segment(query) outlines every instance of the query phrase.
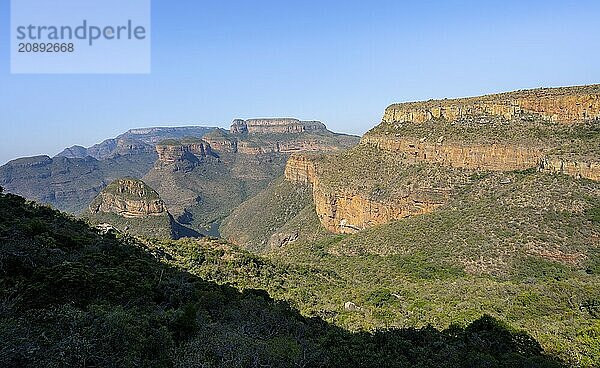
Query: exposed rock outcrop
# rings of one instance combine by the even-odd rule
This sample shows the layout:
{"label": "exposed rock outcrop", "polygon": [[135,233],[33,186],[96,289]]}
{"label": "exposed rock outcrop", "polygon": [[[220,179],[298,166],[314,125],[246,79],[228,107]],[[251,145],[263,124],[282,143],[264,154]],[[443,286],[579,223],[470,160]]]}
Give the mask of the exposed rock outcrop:
{"label": "exposed rock outcrop", "polygon": [[187,139],[182,141],[172,140],[164,141],[156,145],[156,152],[158,153],[159,161],[165,163],[169,163],[186,160],[193,162],[201,161],[207,157],[213,156],[212,148],[209,143],[199,139]]}
{"label": "exposed rock outcrop", "polygon": [[100,143],[87,148],[79,146],[74,146],[66,149],[55,157],[80,158],[84,158],[90,156],[99,160],[103,160],[120,155],[134,155],[140,153],[149,154],[154,154],[154,145],[162,141],[169,139],[179,139],[190,136],[196,137],[200,137],[214,129],[209,127],[192,126],[188,127],[156,127],[132,129],[114,138],[108,139]]}
{"label": "exposed rock outcrop", "polygon": [[547,172],[554,173],[564,174],[579,178],[584,178],[596,181],[600,181],[600,161],[590,162],[570,161],[558,158],[544,158],[540,163],[540,170]]}
{"label": "exposed rock outcrop", "polygon": [[325,125],[318,121],[301,121],[297,119],[289,118],[268,118],[266,119],[253,119],[245,120],[237,119],[233,121],[231,128],[231,132],[237,134],[284,134],[310,132],[326,132],[327,130]]}
{"label": "exposed rock outcrop", "polygon": [[361,144],[373,146],[383,150],[395,152],[412,162],[433,162],[454,167],[481,170],[502,171],[521,170],[536,167],[544,156],[545,152],[544,147],[535,147],[517,146],[503,143],[488,145],[451,144],[442,142],[427,142],[412,138],[398,137],[388,137],[372,135],[367,135],[361,139]]}
{"label": "exposed rock outcrop", "polygon": [[158,193],[148,186],[141,180],[130,178],[126,178],[116,180],[107,186],[90,205],[89,209],[92,214],[101,213],[110,213],[117,214],[126,218],[137,218],[151,216],[158,216],[165,215],[167,211],[163,201],[159,198]]}
{"label": "exposed rock outcrop", "polygon": [[[482,171],[497,171],[504,172],[532,169],[600,181],[600,160],[597,155],[600,144],[598,133],[600,114],[600,85],[592,86],[522,91],[472,98],[396,104],[387,108],[381,124],[366,134],[351,160],[360,160],[360,152],[374,149],[382,155],[391,155],[391,159],[371,159],[367,165],[383,165],[378,172],[370,173],[368,186],[358,179],[349,185],[349,177],[359,177],[370,168],[355,164],[348,165],[348,157],[336,156],[346,164],[335,165],[335,170],[324,170],[318,157],[307,155],[294,155],[289,159],[285,172],[286,180],[311,185],[317,214],[324,227],[335,233],[350,233],[406,217],[430,212],[447,202],[467,176]],[[414,182],[425,176],[418,173],[399,176],[403,183],[390,182],[388,172],[398,172],[409,166],[422,167],[436,167],[444,179],[429,186]],[[387,195],[376,195],[378,184],[386,188]],[[572,152],[583,159],[573,159],[563,152]],[[325,160],[330,165],[337,159]],[[390,188],[398,188],[390,195]],[[449,170],[463,171],[453,173]]]}
{"label": "exposed rock outcrop", "polygon": [[566,124],[575,124],[594,119],[600,118],[600,85],[593,86],[560,88],[547,88],[513,92],[469,98],[437,100],[396,104],[389,106],[386,110],[383,118],[383,122],[401,123],[405,122],[422,123],[434,119],[443,119],[450,122],[468,118],[487,116],[494,116],[509,120],[529,115],[536,115],[545,120]]}
{"label": "exposed rock outcrop", "polygon": [[344,190],[331,189],[321,183],[318,173],[317,164],[312,158],[306,155],[292,155],[288,161],[285,172],[286,180],[302,184],[309,184],[312,188],[314,204],[317,215],[322,225],[328,230],[335,233],[353,233],[363,229],[407,217],[427,213],[447,202],[452,190],[443,188],[427,188],[419,187],[412,189],[405,195],[397,198],[385,200],[379,200],[352,188]]}
{"label": "exposed rock outcrop", "polygon": [[116,180],[107,186],[92,202],[84,216],[94,223],[99,224],[104,227],[109,226],[120,232],[125,232],[150,238],[165,238],[178,239],[182,237],[201,237],[201,234],[178,223],[168,211],[165,204],[156,191],[140,180],[131,178],[124,178]]}

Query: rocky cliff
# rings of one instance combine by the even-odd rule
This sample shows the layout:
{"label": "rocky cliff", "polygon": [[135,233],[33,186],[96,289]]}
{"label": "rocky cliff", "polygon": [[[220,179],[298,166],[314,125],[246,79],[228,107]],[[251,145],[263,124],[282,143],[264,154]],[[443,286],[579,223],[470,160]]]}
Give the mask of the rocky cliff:
{"label": "rocky cliff", "polygon": [[138,218],[150,216],[158,216],[165,215],[167,211],[163,201],[159,197],[158,193],[148,186],[141,180],[130,178],[126,178],[116,180],[107,186],[89,206],[89,210],[92,214],[101,213],[110,213],[117,214],[126,218]]}
{"label": "rocky cliff", "polygon": [[83,158],[90,156],[100,160],[108,159],[120,155],[134,155],[139,153],[148,154],[154,154],[154,145],[162,141],[169,139],[179,139],[191,136],[194,137],[200,137],[214,129],[210,127],[191,126],[189,127],[155,127],[131,129],[124,133],[114,138],[108,139],[100,143],[87,148],[80,146],[74,146],[67,148],[57,155],[57,157],[78,158]]}
{"label": "rocky cliff", "polygon": [[[600,86],[542,89],[463,99],[419,102],[393,105],[386,109],[382,123],[367,133],[361,140],[360,146],[346,153],[331,156],[295,155],[289,159],[285,172],[286,180],[311,185],[317,214],[321,222],[328,230],[338,233],[350,233],[394,220],[429,212],[446,203],[456,191],[483,172],[506,172],[531,169],[551,173],[557,173],[594,180],[600,180],[600,159],[598,152],[600,145]],[[499,181],[511,182],[508,178]]]}
{"label": "rocky cliff", "polygon": [[367,135],[361,140],[361,144],[373,146],[386,151],[396,152],[412,163],[425,162],[433,162],[455,167],[479,170],[507,171],[514,170],[521,170],[536,167],[544,156],[545,151],[543,147],[528,146],[503,143],[485,145],[477,144],[456,144],[446,143],[441,140],[430,142],[414,138],[397,137],[391,138],[383,136]]}
{"label": "rocky cliff", "polygon": [[[292,155],[288,161],[285,171],[285,177],[288,181],[304,185],[308,184],[312,189],[315,210],[322,225],[328,230],[335,233],[353,233],[367,228],[403,218],[427,213],[446,203],[453,189],[461,182],[465,182],[466,178],[460,173],[454,173],[443,178],[431,176],[433,182],[429,183],[427,173],[420,170],[409,172],[399,168],[399,172],[385,177],[386,173],[382,170],[381,179],[398,185],[400,191],[389,190],[377,183],[371,185],[377,178],[377,169],[383,169],[380,162],[370,162],[374,157],[369,152],[358,149],[343,160],[338,160],[355,166],[359,162],[354,159],[358,157],[373,165],[370,170],[365,170],[355,181],[348,177],[348,183],[335,183],[331,176],[339,167],[328,166],[334,161],[338,161],[335,157],[311,156],[304,154]],[[386,159],[386,164],[395,164]],[[393,160],[392,156],[387,158]]]}
{"label": "rocky cliff", "polygon": [[104,188],[98,196],[90,203],[87,211],[82,214],[92,223],[105,227],[114,228],[120,231],[149,238],[176,239],[183,237],[200,237],[201,234],[178,223],[168,211],[165,204],[156,191],[139,179],[127,178],[122,178],[114,181]]}
{"label": "rocky cliff", "polygon": [[197,138],[188,138],[190,139],[176,140],[171,140],[163,141],[156,145],[156,151],[158,154],[158,160],[164,163],[169,163],[186,160],[193,162],[198,162],[203,160],[208,157],[212,157],[213,155],[212,149],[209,143]]}
{"label": "rocky cliff", "polygon": [[217,129],[205,135],[203,139],[210,144],[217,153],[235,153],[251,155],[270,154],[288,154],[296,152],[310,152],[333,151],[352,147],[358,143],[358,137],[330,132],[323,123],[316,121],[303,121],[291,118],[273,118],[271,119],[250,119],[246,120],[236,119],[232,122],[229,132],[221,129]]}
{"label": "rocky cliff", "polygon": [[576,124],[586,121],[600,118],[600,85],[560,88],[547,88],[506,93],[471,98],[436,100],[397,104],[387,107],[382,122],[393,123],[399,123],[406,122],[421,123],[435,119],[443,119],[449,122],[478,117],[489,116],[497,117],[508,120],[534,115],[548,121],[566,124]]}
{"label": "rocky cliff", "polygon": [[303,121],[291,118],[271,118],[267,119],[253,119],[245,120],[237,119],[233,121],[231,128],[231,132],[237,134],[284,134],[310,132],[326,132],[327,130],[325,125],[318,121]]}

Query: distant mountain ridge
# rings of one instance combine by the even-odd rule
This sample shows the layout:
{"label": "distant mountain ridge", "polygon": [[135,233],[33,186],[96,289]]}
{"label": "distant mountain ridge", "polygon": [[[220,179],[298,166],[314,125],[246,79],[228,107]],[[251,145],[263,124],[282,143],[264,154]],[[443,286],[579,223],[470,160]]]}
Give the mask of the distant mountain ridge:
{"label": "distant mountain ridge", "polygon": [[202,232],[208,226],[218,228],[216,222],[227,216],[234,207],[266,187],[273,180],[282,175],[288,156],[294,152],[324,152],[350,148],[359,142],[359,137],[330,132],[323,123],[316,121],[305,121],[289,118],[263,118],[245,120],[235,119],[230,130],[201,126],[136,128],[90,147],[74,146],[64,150],[53,158],[42,156],[14,160],[0,167],[0,185],[12,193],[22,195],[30,199],[49,204],[61,210],[80,215],[103,189],[116,179],[127,177],[142,179],[158,192],[177,221],[189,225]]}
{"label": "distant mountain ridge", "polygon": [[215,128],[214,127],[194,126],[188,126],[184,127],[160,127],[138,128],[131,129],[117,137],[105,140],[88,148],[77,145],[67,148],[54,157],[83,158],[90,156],[100,160],[112,157],[117,154],[126,154],[138,150],[153,150],[152,146],[161,141],[167,139],[174,139],[183,138],[188,136],[201,137]]}

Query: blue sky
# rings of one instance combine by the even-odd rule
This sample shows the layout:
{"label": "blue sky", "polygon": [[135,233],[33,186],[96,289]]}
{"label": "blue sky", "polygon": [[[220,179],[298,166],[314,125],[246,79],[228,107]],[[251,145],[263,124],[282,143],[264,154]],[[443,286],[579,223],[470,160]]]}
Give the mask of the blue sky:
{"label": "blue sky", "polygon": [[134,127],[163,125],[216,125],[226,127],[233,118],[285,116],[321,120],[333,130],[361,134],[379,121],[385,107],[391,103],[412,100],[475,95],[526,88],[600,83],[600,33],[598,27],[600,4],[597,0],[564,1],[410,1],[296,1],[152,0],[152,73],[148,75],[11,75],[9,57],[9,0],[0,0],[0,164],[16,157],[43,154],[53,155],[72,144],[90,145]]}

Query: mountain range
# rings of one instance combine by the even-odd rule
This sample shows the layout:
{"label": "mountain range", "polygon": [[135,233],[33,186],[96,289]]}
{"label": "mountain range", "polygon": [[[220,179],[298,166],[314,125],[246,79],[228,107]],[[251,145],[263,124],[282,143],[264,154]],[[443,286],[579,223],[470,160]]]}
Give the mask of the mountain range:
{"label": "mountain range", "polygon": [[[59,361],[65,357],[79,362],[74,342],[65,342],[56,331],[68,328],[85,337],[88,348],[116,361],[124,356],[139,365],[182,366],[242,366],[597,367],[600,363],[600,85],[560,88],[542,88],[475,97],[391,104],[384,110],[382,120],[361,138],[331,132],[320,122],[287,118],[234,120],[229,128],[139,128],[90,148],[72,147],[56,157],[21,158],[0,167],[0,184],[9,194],[0,194],[0,237],[6,244],[0,258],[2,281],[25,299],[0,299],[11,317],[1,326],[32,346],[49,345],[52,355],[33,354],[31,359]],[[112,331],[124,329],[138,345],[131,350],[112,353],[108,345],[121,346],[123,338]],[[108,329],[109,343],[96,338],[104,332],[84,327],[89,319],[99,320]],[[18,197],[15,193],[81,216],[84,222]],[[41,297],[38,307],[48,319],[27,312],[33,295]],[[18,328],[26,325],[50,337],[42,341]],[[149,336],[136,329],[137,325],[156,327]],[[29,359],[18,343],[14,343],[22,361]],[[95,362],[92,353],[81,354]]]}

